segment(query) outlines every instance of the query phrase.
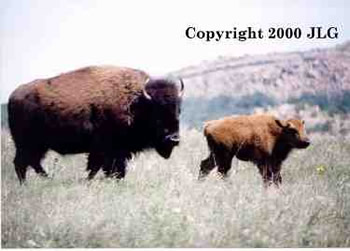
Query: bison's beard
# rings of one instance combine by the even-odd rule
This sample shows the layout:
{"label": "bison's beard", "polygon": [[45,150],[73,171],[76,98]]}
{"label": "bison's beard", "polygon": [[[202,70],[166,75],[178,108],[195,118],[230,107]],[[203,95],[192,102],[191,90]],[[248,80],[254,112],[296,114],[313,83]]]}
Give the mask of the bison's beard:
{"label": "bison's beard", "polygon": [[163,158],[168,159],[171,155],[173,148],[179,143],[168,140],[170,141],[164,141],[156,146],[155,148],[159,155],[161,155]]}

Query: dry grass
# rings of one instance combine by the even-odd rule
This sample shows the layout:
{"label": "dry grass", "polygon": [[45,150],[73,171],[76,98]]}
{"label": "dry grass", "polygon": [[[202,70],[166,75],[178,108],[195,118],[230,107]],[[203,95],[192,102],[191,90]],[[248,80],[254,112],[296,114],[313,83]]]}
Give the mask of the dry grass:
{"label": "dry grass", "polygon": [[70,247],[322,247],[350,247],[350,143],[336,138],[313,138],[314,144],[307,150],[295,151],[285,163],[282,172],[284,183],[281,189],[272,188],[265,191],[256,168],[249,163],[233,161],[233,172],[227,181],[219,180],[213,172],[203,183],[196,180],[200,161],[208,154],[206,144],[200,132],[184,130],[181,146],[176,149],[171,159],[167,161],[162,159],[153,152],[142,153],[131,161],[126,179],[120,182],[106,179],[101,175],[92,182],[87,182],[85,170],[86,159],[84,155],[62,157],[52,152],[47,155],[44,164],[53,180],[41,180],[30,170],[27,186],[19,186],[12,163],[14,148],[7,131],[2,134],[2,183],[1,187],[2,247],[43,247],[47,248]]}

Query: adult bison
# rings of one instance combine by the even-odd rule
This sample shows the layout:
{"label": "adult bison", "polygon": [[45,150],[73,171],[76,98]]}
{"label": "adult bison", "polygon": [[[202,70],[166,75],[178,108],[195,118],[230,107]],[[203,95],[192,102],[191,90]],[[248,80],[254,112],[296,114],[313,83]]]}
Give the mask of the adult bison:
{"label": "adult bison", "polygon": [[179,142],[179,120],[180,108],[184,86],[182,80],[177,81],[167,78],[156,79],[141,71],[133,69],[109,66],[93,66],[66,73],[53,78],[36,80],[32,82],[21,86],[11,94],[8,105],[10,130],[16,147],[16,155],[14,159],[15,169],[20,182],[25,181],[27,167],[31,165],[38,174],[43,176],[47,175],[40,163],[46,152],[51,149],[61,154],[89,153],[87,169],[89,173],[88,178],[92,179],[102,167],[107,176],[121,178],[125,176],[126,163],[134,153],[153,148],[164,158],[169,158],[173,149]]}
{"label": "adult bison", "polygon": [[269,115],[245,115],[247,116],[227,117],[217,120],[210,121],[206,123],[204,130],[210,152],[209,156],[201,162],[199,178],[205,177],[217,164],[218,171],[224,178],[227,174],[231,166],[232,157],[236,156],[239,160],[247,161],[251,161],[257,165],[265,185],[273,183],[277,185],[281,184],[282,178],[280,173],[281,169],[281,165],[293,148],[305,148],[309,146],[310,140],[305,136],[304,121],[298,119],[280,120],[273,116]]}

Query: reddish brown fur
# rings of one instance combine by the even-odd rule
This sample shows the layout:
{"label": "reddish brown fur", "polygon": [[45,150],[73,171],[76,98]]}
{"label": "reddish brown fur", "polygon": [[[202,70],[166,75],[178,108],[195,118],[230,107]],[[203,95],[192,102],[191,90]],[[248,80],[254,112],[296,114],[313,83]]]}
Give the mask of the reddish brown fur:
{"label": "reddish brown fur", "polygon": [[[66,73],[50,79],[40,80],[36,80],[33,85],[30,83],[19,88],[30,88],[40,99],[40,104],[44,107],[48,108],[50,113],[54,114],[59,118],[63,117],[68,120],[78,117],[83,117],[90,116],[89,110],[92,103],[96,110],[106,109],[106,107],[113,107],[113,111],[116,120],[120,122],[129,123],[133,116],[126,116],[125,111],[117,110],[115,108],[121,109],[128,106],[132,103],[132,99],[138,96],[142,91],[144,84],[149,77],[145,72],[139,71],[133,69],[111,66],[90,66]],[[126,83],[122,85],[117,85],[114,83]],[[116,97],[115,92],[118,96],[118,100]]]}
{"label": "reddish brown fur", "polygon": [[276,184],[281,183],[281,179],[280,170],[282,162],[286,159],[290,151],[294,148],[304,148],[308,146],[309,142],[306,136],[303,121],[296,119],[291,119],[284,121],[279,120],[275,117],[270,115],[247,115],[235,117],[233,116],[207,122],[204,127],[204,134],[207,139],[210,152],[209,157],[201,162],[201,168],[200,177],[204,177],[217,165],[220,173],[225,177],[231,166],[231,161],[234,156],[243,161],[252,161],[257,165],[265,183],[273,182]]}

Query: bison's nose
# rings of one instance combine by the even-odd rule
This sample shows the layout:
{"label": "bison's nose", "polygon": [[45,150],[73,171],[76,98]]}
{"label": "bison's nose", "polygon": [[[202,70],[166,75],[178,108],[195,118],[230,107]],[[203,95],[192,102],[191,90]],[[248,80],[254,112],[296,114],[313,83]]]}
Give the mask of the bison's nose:
{"label": "bison's nose", "polygon": [[307,139],[304,139],[304,146],[307,147],[311,144],[311,142],[309,138],[305,138]]}

